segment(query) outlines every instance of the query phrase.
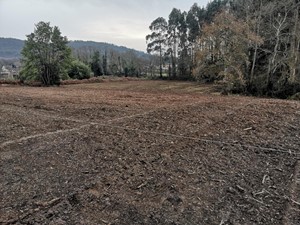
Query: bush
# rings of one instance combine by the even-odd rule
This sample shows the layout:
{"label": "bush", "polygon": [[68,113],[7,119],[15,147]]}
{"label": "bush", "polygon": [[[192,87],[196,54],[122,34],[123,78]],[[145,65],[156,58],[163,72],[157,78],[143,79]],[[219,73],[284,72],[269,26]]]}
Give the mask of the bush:
{"label": "bush", "polygon": [[221,72],[219,75],[220,79],[221,77],[224,84],[224,91],[230,93],[237,94],[241,93],[245,93],[246,87],[246,82],[244,78],[244,76],[240,68],[232,66],[229,67],[225,69],[227,70]]}
{"label": "bush", "polygon": [[91,69],[85,64],[77,60],[76,60],[71,63],[68,73],[68,76],[73,79],[77,79],[81,80],[83,79],[87,79],[91,77]]}
{"label": "bush", "polygon": [[196,80],[200,82],[209,83],[220,80],[219,74],[223,69],[223,67],[217,64],[214,64],[204,63],[199,65],[195,68],[193,72],[193,75]]}

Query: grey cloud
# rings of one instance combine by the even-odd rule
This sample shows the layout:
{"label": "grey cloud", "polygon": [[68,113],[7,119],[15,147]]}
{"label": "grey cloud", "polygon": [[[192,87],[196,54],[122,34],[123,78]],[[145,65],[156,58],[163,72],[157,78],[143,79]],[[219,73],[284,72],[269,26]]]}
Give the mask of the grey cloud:
{"label": "grey cloud", "polygon": [[[145,51],[146,47],[145,36],[149,32],[148,28],[150,23],[155,19],[160,16],[167,18],[173,7],[184,10],[188,10],[195,1],[193,0],[97,0],[0,0],[0,37],[12,37],[25,39],[25,35],[33,32],[34,24],[40,21],[48,21],[53,25],[59,26],[63,34],[70,39],[77,39],[109,42],[120,45],[123,45]],[[198,5],[205,5],[210,0],[198,0]]]}

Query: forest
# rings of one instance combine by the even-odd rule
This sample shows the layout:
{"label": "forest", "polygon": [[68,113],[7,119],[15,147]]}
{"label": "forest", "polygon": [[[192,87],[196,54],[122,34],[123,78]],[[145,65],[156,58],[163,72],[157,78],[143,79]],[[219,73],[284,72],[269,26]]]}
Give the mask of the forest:
{"label": "forest", "polygon": [[242,93],[255,95],[285,98],[293,95],[300,91],[300,67],[299,61],[300,39],[299,0],[213,0],[205,8],[199,6],[195,3],[188,12],[174,8],[167,19],[160,17],[154,20],[149,27],[151,32],[146,38],[147,42],[147,52],[159,56],[160,78],[166,71],[170,79],[194,79],[201,82],[217,82],[222,84],[225,92]]}
{"label": "forest", "polygon": [[[35,32],[29,35],[22,52],[24,66],[21,72],[21,79],[40,79],[46,86],[58,83],[60,79],[85,79],[91,76],[111,75],[145,77],[176,80],[190,80],[205,83],[218,83],[222,88],[224,93],[239,93],[251,95],[287,98],[300,95],[300,68],[299,63],[300,39],[299,0],[213,0],[208,3],[206,7],[200,7],[196,2],[187,12],[174,8],[170,13],[168,18],[158,17],[149,26],[150,32],[146,37],[147,51],[150,55],[139,55],[132,51],[117,52],[113,50],[107,51],[100,51],[96,48],[90,47],[75,49],[69,48],[67,37],[62,37],[58,27],[51,27],[49,23],[41,22],[36,25]],[[40,39],[45,40],[47,44],[38,44]]]}

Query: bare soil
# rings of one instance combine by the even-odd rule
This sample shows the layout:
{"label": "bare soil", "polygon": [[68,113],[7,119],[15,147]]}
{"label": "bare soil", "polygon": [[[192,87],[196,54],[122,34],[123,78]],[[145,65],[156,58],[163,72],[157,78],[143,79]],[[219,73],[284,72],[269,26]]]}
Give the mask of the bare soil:
{"label": "bare soil", "polygon": [[82,84],[47,88],[0,85],[0,224],[80,224],[84,225],[109,224],[113,225],[154,224],[178,225],[185,224],[214,224],[218,225],[233,224],[300,224],[300,102],[292,101],[236,96],[222,96],[212,87],[183,82],[149,81],[120,81],[92,84]]}

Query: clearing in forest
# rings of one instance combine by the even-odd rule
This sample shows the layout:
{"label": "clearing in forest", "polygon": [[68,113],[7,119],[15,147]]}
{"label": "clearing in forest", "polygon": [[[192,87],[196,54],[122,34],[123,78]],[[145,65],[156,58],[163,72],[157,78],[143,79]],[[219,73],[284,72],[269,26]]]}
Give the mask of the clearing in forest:
{"label": "clearing in forest", "polygon": [[184,82],[150,81],[120,81],[94,84],[84,84],[45,88],[14,86],[0,86],[0,224],[171,224],[300,224],[300,102],[292,101],[235,96],[222,96],[213,90],[213,86],[205,86]]}

